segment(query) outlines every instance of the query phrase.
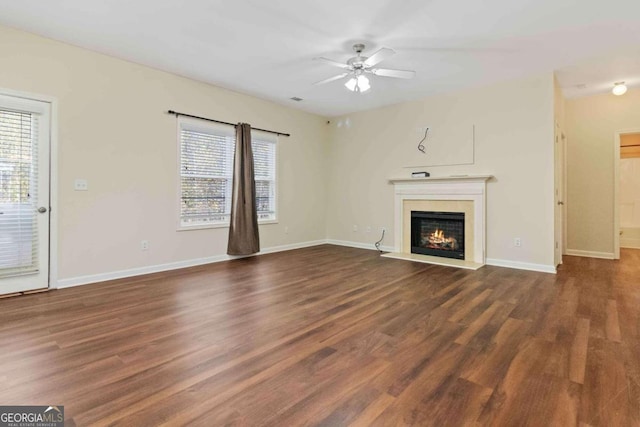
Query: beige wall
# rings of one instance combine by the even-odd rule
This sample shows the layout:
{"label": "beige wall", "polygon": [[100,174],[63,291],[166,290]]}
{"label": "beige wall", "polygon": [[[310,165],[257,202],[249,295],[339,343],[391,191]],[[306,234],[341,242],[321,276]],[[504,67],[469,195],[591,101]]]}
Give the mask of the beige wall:
{"label": "beige wall", "polygon": [[[415,165],[422,158],[416,147],[421,137],[415,128],[448,123],[458,120],[461,124],[475,123],[476,146],[475,165],[426,167],[432,175],[469,174],[491,174],[496,177],[488,183],[487,204],[487,259],[552,266],[554,258],[554,205],[553,201],[554,165],[553,129],[554,109],[553,76],[549,74],[444,96],[433,97],[332,119],[329,184],[328,235],[330,239],[371,244],[379,238],[381,226],[388,230],[382,245],[393,246],[394,197],[393,188],[387,181],[391,177],[408,176],[412,170],[403,168],[411,154],[415,153]],[[522,238],[522,247],[514,248],[514,237]],[[353,225],[358,225],[358,232],[352,231]],[[372,227],[372,233],[365,232],[368,226]]]}
{"label": "beige wall", "polygon": [[568,250],[573,250],[613,254],[614,250],[613,236],[614,174],[614,132],[632,129],[640,129],[640,89],[630,89],[624,96],[615,96],[610,93],[566,100],[567,162],[567,202]]}
{"label": "beige wall", "polygon": [[[173,109],[232,122],[245,121],[255,126],[292,133],[290,138],[280,137],[278,180],[279,223],[261,226],[262,248],[325,239],[325,185],[327,125],[326,119],[265,101],[4,27],[0,27],[0,88],[43,94],[59,100],[59,139],[58,190],[59,278],[64,279],[220,255],[226,252],[227,228],[177,232],[177,154],[175,117],[165,114],[166,110]],[[89,192],[73,192],[73,180],[84,177],[89,183]],[[150,251],[140,251],[140,242],[143,238],[150,241]]]}
{"label": "beige wall", "polygon": [[[433,175],[489,173],[497,177],[488,184],[487,231],[487,258],[546,266],[553,265],[553,84],[551,74],[354,114],[333,120],[329,127],[324,118],[19,31],[0,26],[0,88],[53,96],[59,101],[57,178],[59,279],[102,274],[225,254],[227,228],[176,232],[177,210],[177,168],[176,119],[164,113],[169,108],[233,122],[245,121],[259,127],[291,132],[292,138],[280,138],[278,171],[279,223],[261,226],[262,248],[267,248],[328,238],[373,244],[383,226],[388,229],[384,245],[393,245],[393,190],[387,178],[410,174],[403,166],[420,138],[415,127],[460,121],[476,125],[476,157],[474,165],[429,167]],[[84,177],[90,183],[88,192],[73,192],[73,180]],[[150,251],[140,251],[140,240],[150,240]],[[513,237],[522,238],[522,248],[513,248]],[[361,228],[355,233],[350,230],[355,223]],[[367,225],[374,229],[366,234]]]}
{"label": "beige wall", "polygon": [[565,125],[565,100],[559,82],[554,74],[553,82],[554,80],[554,116],[555,122],[560,130],[564,133]]}

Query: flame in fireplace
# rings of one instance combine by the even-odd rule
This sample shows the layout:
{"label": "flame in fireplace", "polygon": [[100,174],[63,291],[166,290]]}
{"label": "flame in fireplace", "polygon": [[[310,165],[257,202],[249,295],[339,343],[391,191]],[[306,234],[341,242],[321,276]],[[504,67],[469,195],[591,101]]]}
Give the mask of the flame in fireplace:
{"label": "flame in fireplace", "polygon": [[442,241],[445,239],[443,230],[436,229],[433,233],[431,233],[430,239],[436,241]]}
{"label": "flame in fireplace", "polygon": [[434,232],[429,234],[428,239],[429,244],[434,247],[440,248],[457,249],[458,247],[458,243],[456,239],[452,237],[448,237],[444,235],[444,231],[437,228]]}

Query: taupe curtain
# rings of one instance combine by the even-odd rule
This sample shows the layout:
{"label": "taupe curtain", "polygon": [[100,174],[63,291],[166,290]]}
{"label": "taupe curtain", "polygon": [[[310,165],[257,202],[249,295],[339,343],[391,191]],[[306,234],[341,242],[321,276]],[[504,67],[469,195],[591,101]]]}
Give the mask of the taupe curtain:
{"label": "taupe curtain", "polygon": [[236,125],[236,145],[234,159],[234,165],[230,224],[227,254],[232,255],[247,255],[259,252],[260,248],[257,214],[254,168],[251,140],[251,126],[245,123]]}

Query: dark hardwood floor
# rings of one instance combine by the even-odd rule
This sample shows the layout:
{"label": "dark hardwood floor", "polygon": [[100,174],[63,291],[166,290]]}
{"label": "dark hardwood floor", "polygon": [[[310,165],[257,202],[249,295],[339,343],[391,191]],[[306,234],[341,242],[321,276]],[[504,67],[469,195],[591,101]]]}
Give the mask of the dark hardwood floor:
{"label": "dark hardwood floor", "polygon": [[271,425],[278,426],[321,425],[326,426],[359,425],[624,426],[640,425],[640,251],[623,250],[620,262],[567,256],[558,275],[485,267],[476,272],[378,257],[377,252],[325,245],[137,278],[0,300],[0,404],[63,404],[69,425]]}

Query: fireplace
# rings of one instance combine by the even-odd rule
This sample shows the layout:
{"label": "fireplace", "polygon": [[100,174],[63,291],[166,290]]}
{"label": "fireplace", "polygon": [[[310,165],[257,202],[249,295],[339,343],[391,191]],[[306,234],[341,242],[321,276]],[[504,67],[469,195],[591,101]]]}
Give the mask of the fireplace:
{"label": "fireplace", "polygon": [[462,212],[445,212],[411,211],[411,253],[435,256],[465,260],[465,249],[464,245],[465,237],[465,214]]}
{"label": "fireplace", "polygon": [[[382,256],[398,259],[475,270],[485,265],[486,197],[486,181],[493,177],[488,175],[468,176],[459,176],[419,178],[405,178],[389,179],[394,186],[395,203],[394,228],[394,251]],[[445,229],[441,226],[443,240],[449,237],[455,237],[459,249],[437,250],[437,255],[452,255],[456,253],[455,258],[433,256],[428,245],[422,245],[420,239],[412,243],[412,215],[413,211],[425,213],[432,212],[447,213],[457,215],[464,213],[464,229],[459,231],[460,237],[448,236]],[[443,249],[441,244],[437,249]],[[423,255],[426,251],[430,255]]]}

